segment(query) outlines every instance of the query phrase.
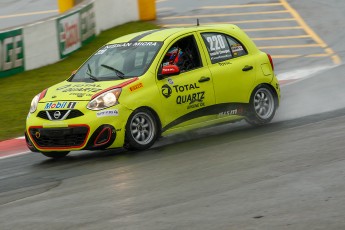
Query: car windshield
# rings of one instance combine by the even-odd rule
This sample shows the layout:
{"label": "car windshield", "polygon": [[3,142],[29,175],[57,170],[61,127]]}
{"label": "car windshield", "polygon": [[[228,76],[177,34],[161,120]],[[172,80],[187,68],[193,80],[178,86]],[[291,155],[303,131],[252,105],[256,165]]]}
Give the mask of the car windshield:
{"label": "car windshield", "polygon": [[72,82],[85,82],[104,81],[124,79],[143,75],[151,64],[158,51],[162,45],[162,42],[129,42],[125,43],[109,44],[99,49],[96,53],[87,60],[83,65],[69,80]]}

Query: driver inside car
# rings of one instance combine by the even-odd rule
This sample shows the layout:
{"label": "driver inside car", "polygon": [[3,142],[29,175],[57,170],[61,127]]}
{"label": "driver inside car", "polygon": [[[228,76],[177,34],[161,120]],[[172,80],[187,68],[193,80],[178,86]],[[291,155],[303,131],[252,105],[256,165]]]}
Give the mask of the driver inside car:
{"label": "driver inside car", "polygon": [[184,72],[194,68],[194,65],[192,61],[192,56],[190,51],[191,50],[187,48],[185,49],[180,48],[182,47],[176,46],[172,46],[168,51],[166,54],[164,59],[162,63],[162,66],[170,65],[174,65],[178,66],[181,72]]}

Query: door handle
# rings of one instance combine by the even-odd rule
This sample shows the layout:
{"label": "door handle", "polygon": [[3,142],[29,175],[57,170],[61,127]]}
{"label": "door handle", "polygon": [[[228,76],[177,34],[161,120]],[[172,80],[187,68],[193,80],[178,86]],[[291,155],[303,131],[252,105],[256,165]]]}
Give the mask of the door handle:
{"label": "door handle", "polygon": [[253,66],[249,66],[247,65],[241,70],[244,71],[249,71],[253,69]]}
{"label": "door handle", "polygon": [[204,76],[200,78],[198,82],[200,83],[205,82],[210,80],[210,77],[204,77]]}

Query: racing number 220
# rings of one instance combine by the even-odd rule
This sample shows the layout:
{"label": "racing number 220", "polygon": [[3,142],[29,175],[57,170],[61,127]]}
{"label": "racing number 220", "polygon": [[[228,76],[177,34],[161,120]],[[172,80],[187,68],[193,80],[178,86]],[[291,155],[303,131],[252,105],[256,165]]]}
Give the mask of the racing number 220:
{"label": "racing number 220", "polygon": [[215,35],[213,36],[207,37],[207,40],[210,45],[210,50],[213,51],[220,50],[225,48],[225,44],[222,36],[220,35]]}

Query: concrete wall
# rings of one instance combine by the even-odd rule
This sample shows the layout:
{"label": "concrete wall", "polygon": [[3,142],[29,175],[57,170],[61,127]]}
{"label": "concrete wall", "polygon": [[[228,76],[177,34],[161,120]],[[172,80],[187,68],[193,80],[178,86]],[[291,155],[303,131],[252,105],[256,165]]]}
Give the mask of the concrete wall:
{"label": "concrete wall", "polygon": [[23,28],[23,33],[25,52],[24,50],[25,69],[28,70],[33,69],[56,62],[60,59],[58,51],[58,40],[55,20],[49,20],[47,21],[27,26]]}
{"label": "concrete wall", "polygon": [[[114,27],[114,25],[119,25],[125,23],[129,21],[135,21],[139,20],[139,14],[137,0],[100,0],[95,1],[96,21],[96,29],[97,35],[101,31]],[[106,12],[108,13],[101,13]]]}
{"label": "concrete wall", "polygon": [[54,63],[66,57],[73,52],[92,40],[98,34],[102,31],[130,21],[136,21],[140,19],[139,12],[138,0],[90,0],[77,5],[75,8],[62,14],[58,17],[44,21],[24,26],[8,31],[0,31],[0,78],[18,73],[23,71],[37,68],[49,64]]}

